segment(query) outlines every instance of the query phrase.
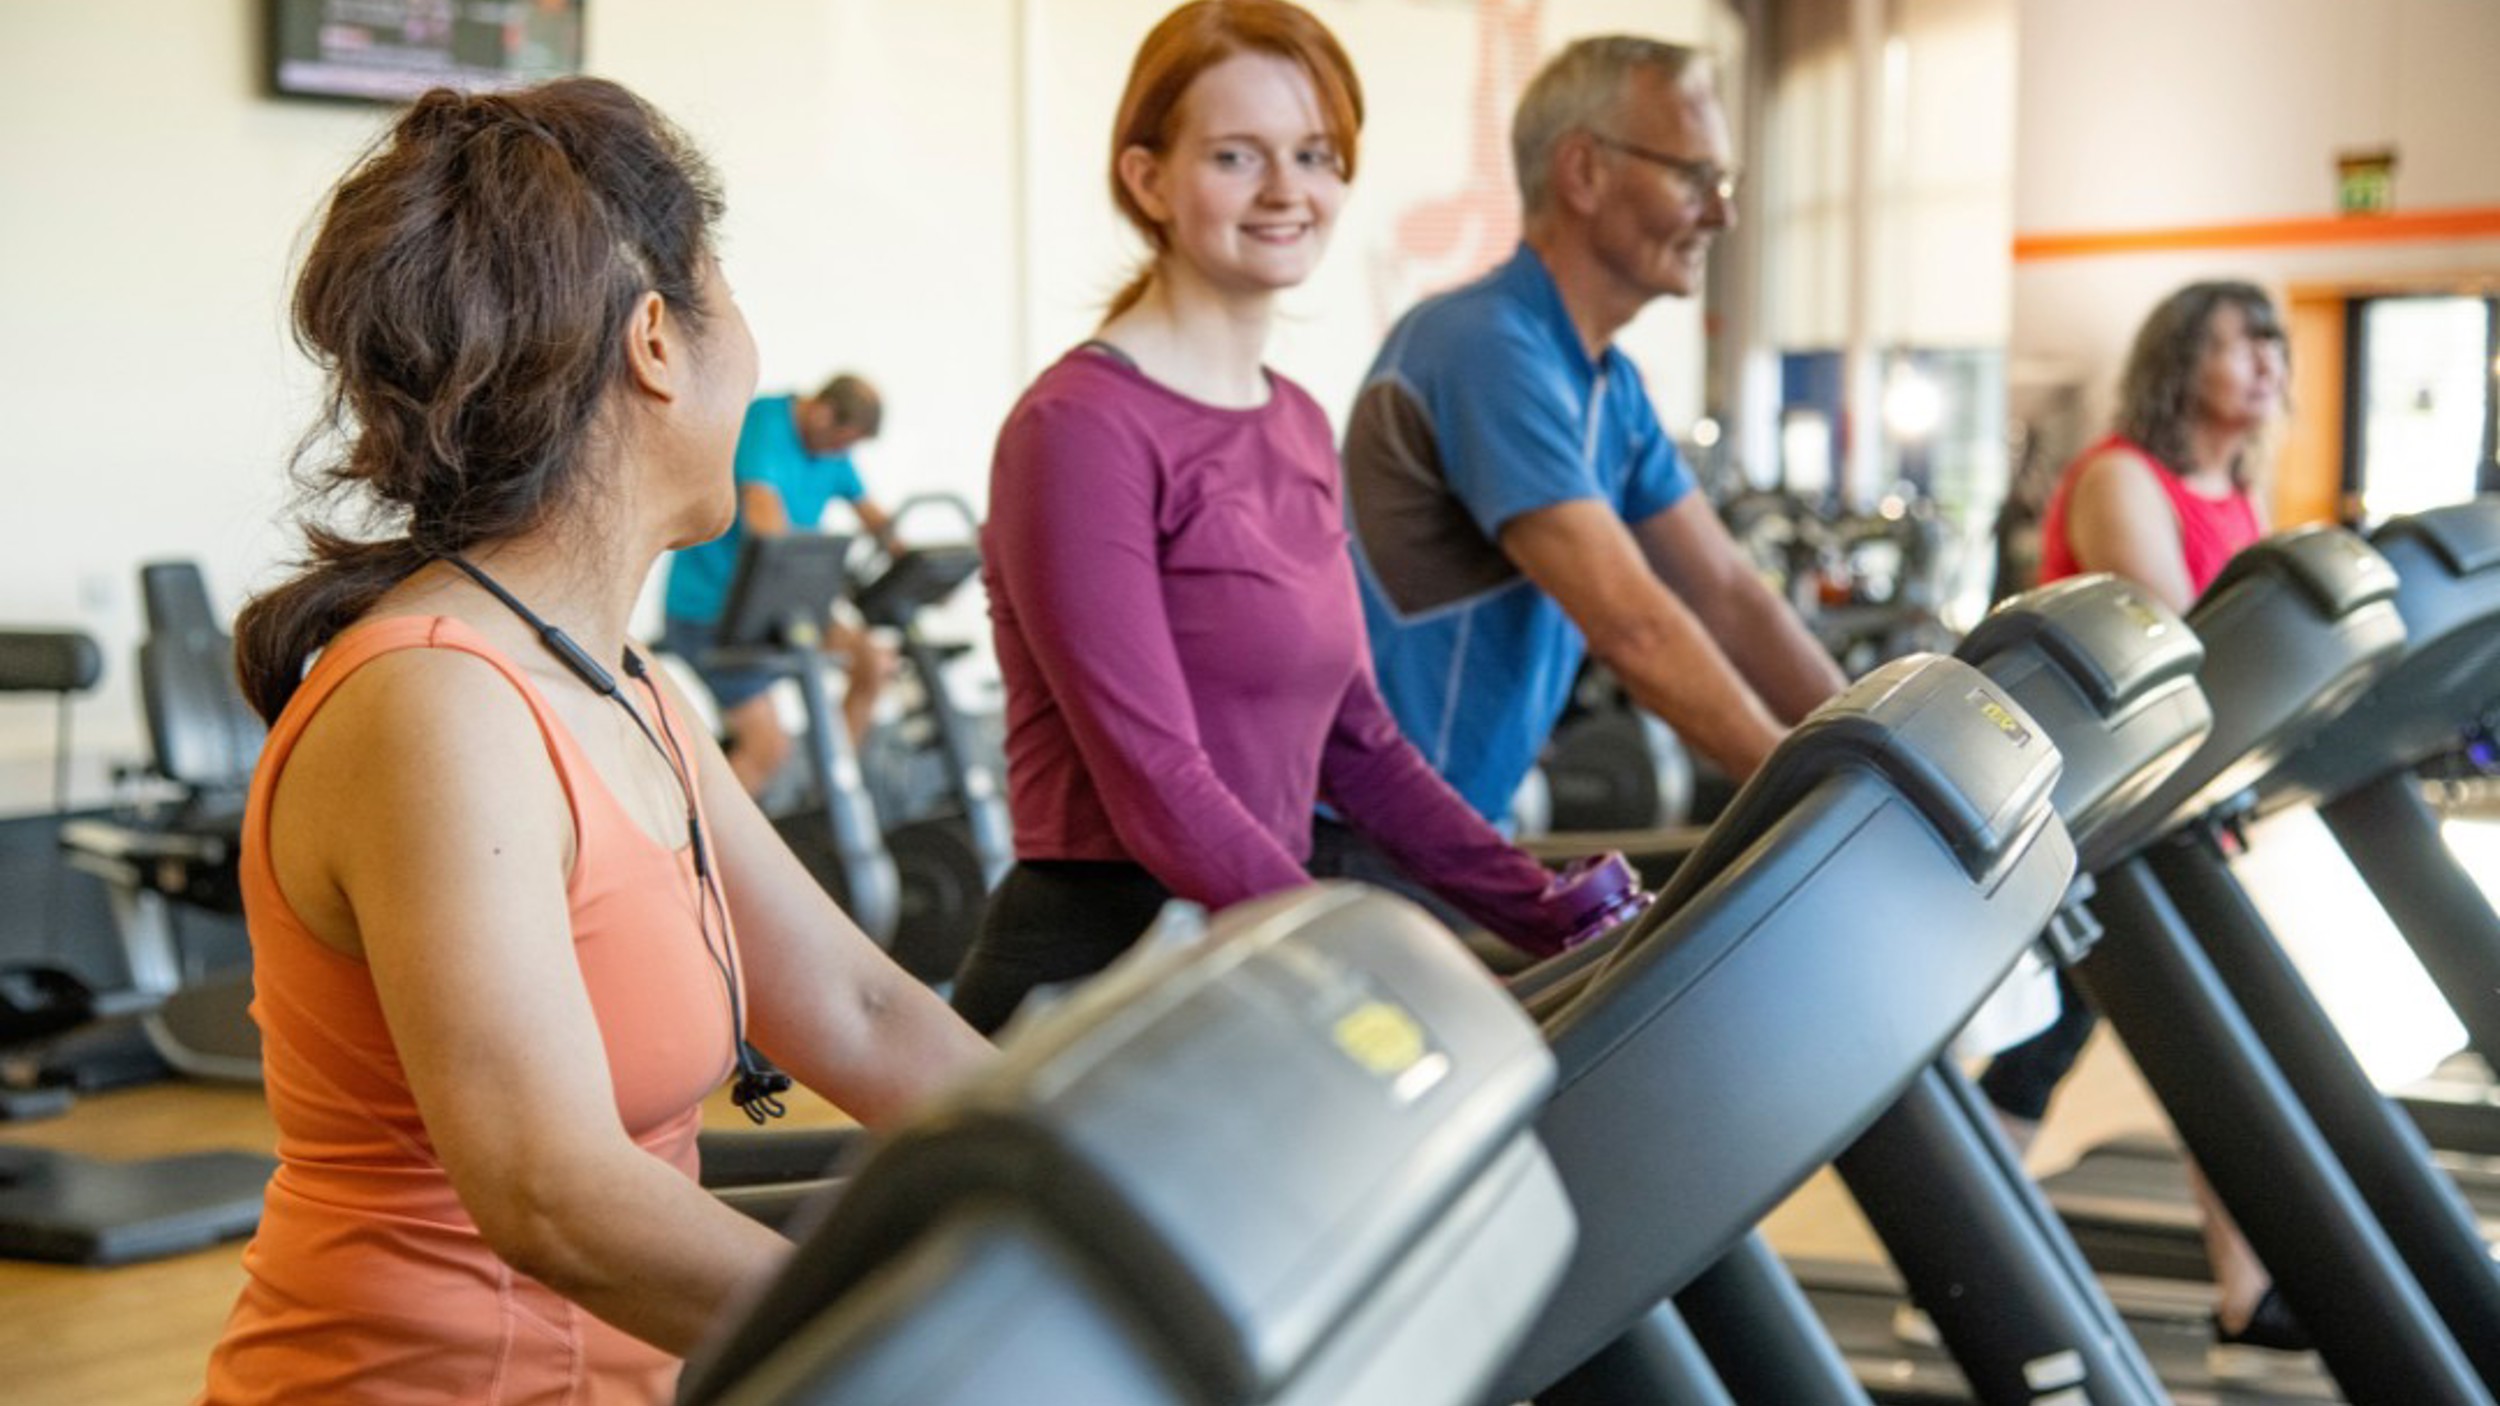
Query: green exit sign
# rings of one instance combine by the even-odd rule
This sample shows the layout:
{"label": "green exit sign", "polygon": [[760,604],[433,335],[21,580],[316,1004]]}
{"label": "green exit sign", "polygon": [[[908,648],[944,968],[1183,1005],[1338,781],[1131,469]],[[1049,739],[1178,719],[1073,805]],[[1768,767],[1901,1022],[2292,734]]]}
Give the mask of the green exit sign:
{"label": "green exit sign", "polygon": [[2340,153],[2337,159],[2337,207],[2340,213],[2366,215],[2387,213],[2393,206],[2392,189],[2396,155],[2392,148]]}

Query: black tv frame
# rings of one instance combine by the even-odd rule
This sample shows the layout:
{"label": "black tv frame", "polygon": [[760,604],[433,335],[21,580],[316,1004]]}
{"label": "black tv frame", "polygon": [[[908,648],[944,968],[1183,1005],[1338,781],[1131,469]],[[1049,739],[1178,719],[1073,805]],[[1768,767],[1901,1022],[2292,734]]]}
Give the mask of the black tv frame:
{"label": "black tv frame", "polygon": [[[318,25],[327,6],[335,2],[373,10],[406,8],[406,0],[265,0],[262,8],[264,45],[263,82],[267,95],[288,100],[326,103],[395,105],[406,102],[435,87],[450,87],[464,91],[493,91],[585,72],[587,0],[548,0],[572,20],[572,51],[550,68],[519,70],[448,66],[436,71],[422,67],[376,65],[368,71],[376,80],[359,85],[352,76],[360,71],[353,64],[336,67],[329,78],[291,72],[285,37],[291,22],[306,14]],[[437,0],[454,24],[473,19],[479,8],[536,8],[540,0]]]}

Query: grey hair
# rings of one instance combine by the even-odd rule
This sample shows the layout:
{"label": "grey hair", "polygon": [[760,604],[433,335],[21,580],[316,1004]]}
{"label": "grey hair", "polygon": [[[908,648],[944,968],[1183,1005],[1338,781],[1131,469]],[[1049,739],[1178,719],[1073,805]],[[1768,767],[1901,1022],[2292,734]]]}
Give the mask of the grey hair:
{"label": "grey hair", "polygon": [[[2238,307],[2251,337],[2285,343],[2285,328],[2271,299],[2259,286],[2241,281],[2210,281],[2191,284],[2172,293],[2148,315],[2135,338],[2121,378],[2115,428],[2176,474],[2190,471],[2191,438],[2198,412],[2196,383],[2215,316],[2224,306]],[[2245,449],[2230,468],[2234,483],[2247,486]]]}
{"label": "grey hair", "polygon": [[1619,114],[1633,72],[1646,69],[1657,73],[1664,81],[1687,91],[1705,90],[1710,82],[1710,56],[1691,47],[1633,35],[1606,35],[1577,39],[1546,63],[1530,81],[1519,102],[1513,119],[1511,139],[1516,175],[1525,212],[1534,214],[1547,203],[1553,150],[1574,131],[1591,131]]}

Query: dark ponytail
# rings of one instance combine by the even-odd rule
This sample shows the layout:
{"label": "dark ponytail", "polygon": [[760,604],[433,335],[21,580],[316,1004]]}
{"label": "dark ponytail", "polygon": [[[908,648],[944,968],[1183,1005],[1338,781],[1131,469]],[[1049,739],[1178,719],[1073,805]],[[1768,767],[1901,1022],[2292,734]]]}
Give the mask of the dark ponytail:
{"label": "dark ponytail", "polygon": [[696,333],[704,326],[701,293],[721,196],[705,161],[665,119],[624,88],[601,79],[568,79],[506,94],[465,96],[440,88],[419,99],[334,191],[297,283],[292,309],[296,340],[327,374],[326,402],[292,469],[308,509],[340,505],[362,519],[363,536],[307,519],[298,575],[249,602],[236,625],[238,675],[251,706],[273,723],[299,683],[308,658],[430,558],[540,527],[555,510],[591,500],[597,485],[587,448],[624,365],[623,329],[636,302],[653,291]]}

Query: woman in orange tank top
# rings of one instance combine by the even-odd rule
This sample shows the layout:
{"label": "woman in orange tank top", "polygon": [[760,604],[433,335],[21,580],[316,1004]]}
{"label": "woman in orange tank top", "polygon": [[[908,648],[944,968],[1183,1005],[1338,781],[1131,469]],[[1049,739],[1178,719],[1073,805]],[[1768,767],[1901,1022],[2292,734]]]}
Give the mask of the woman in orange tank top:
{"label": "woman in orange tank top", "polygon": [[671,1395],[678,1361],[732,1299],[776,1268],[787,1242],[706,1195],[695,1181],[698,1103],[728,1076],[766,1077],[744,1040],[867,1123],[884,1121],[981,1057],[988,1047],[862,936],[792,857],[676,696],[627,645],[627,618],[657,555],[720,533],[732,512],[731,450],[757,375],[754,345],[710,250],[720,197],[700,159],[665,120],[613,83],[570,80],[502,96],[425,96],[335,190],[295,292],[296,332],[331,376],[327,421],[342,447],[315,480],[388,530],[367,542],[312,528],[303,573],[251,603],[236,629],[245,692],[273,726],[247,812],[243,872],[267,1080],[281,1163],[203,1399],[212,1403],[659,1403]]}

